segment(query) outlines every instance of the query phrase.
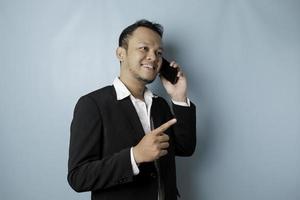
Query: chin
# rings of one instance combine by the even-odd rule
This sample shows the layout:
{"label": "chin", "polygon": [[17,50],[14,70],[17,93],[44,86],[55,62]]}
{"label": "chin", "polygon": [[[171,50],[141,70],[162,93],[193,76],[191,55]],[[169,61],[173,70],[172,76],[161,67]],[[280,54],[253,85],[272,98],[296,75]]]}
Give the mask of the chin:
{"label": "chin", "polygon": [[140,77],[139,80],[143,81],[144,83],[148,84],[152,83],[155,79],[157,77],[151,78],[153,79]]}

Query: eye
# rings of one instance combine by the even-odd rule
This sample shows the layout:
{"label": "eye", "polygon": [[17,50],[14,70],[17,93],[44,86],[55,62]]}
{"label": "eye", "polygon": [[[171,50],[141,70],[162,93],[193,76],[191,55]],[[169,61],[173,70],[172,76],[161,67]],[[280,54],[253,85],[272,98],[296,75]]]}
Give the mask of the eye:
{"label": "eye", "polygon": [[143,46],[139,48],[140,50],[144,51],[148,51],[149,48],[147,46]]}

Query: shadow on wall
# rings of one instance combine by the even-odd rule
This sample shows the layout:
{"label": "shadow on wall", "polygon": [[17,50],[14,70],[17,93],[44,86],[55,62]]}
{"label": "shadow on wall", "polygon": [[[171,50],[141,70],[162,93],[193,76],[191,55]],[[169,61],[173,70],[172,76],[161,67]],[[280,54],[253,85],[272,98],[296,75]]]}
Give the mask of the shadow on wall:
{"label": "shadow on wall", "polygon": [[[176,161],[177,163],[177,176],[178,188],[181,195],[182,199],[205,199],[205,192],[201,185],[202,181],[200,180],[203,173],[203,163],[207,163],[209,159],[213,146],[212,142],[216,140],[213,138],[217,136],[216,135],[214,129],[214,122],[212,121],[212,117],[206,116],[208,117],[201,122],[200,123],[201,119],[197,119],[197,144],[195,152],[192,157],[177,157]],[[200,124],[204,127],[199,128]]]}
{"label": "shadow on wall", "polygon": [[206,91],[206,87],[205,85],[209,76],[202,71],[200,65],[205,65],[205,63],[199,63],[190,59],[189,60],[191,65],[196,62],[198,66],[189,66],[189,70],[185,72],[188,78],[189,95],[190,100],[195,103],[197,110],[197,143],[195,153],[190,157],[176,157],[177,167],[177,178],[178,188],[181,195],[182,199],[200,199],[204,200],[207,199],[206,193],[204,188],[206,184],[202,185],[204,178],[204,174],[208,164],[210,166],[213,152],[216,145],[217,137],[217,131],[215,130],[216,124],[216,120],[218,120],[218,112],[216,112],[217,107],[216,104],[211,97],[211,91]]}

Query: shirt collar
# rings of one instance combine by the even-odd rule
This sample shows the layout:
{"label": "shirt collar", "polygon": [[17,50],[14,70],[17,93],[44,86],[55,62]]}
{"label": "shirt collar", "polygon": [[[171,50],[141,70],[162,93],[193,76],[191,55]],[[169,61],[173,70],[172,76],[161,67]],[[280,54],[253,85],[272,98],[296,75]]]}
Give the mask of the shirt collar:
{"label": "shirt collar", "polygon": [[[133,97],[128,89],[121,80],[117,77],[116,77],[113,82],[113,85],[115,89],[117,97],[117,100],[121,100],[129,96],[131,96]],[[158,97],[152,93],[148,88],[145,88],[144,97],[145,101],[149,101],[151,98],[151,101],[154,96],[154,98]]]}

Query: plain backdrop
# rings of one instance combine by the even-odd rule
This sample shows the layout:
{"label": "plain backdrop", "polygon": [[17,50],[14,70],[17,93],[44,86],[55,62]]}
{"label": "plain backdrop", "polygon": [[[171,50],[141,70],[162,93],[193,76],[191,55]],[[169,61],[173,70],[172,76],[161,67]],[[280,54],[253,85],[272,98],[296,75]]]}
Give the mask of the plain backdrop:
{"label": "plain backdrop", "polygon": [[[90,193],[76,193],[69,186],[66,180],[69,139],[69,129],[75,104],[80,96],[104,86],[111,84],[119,72],[119,64],[115,56],[115,51],[119,34],[128,25],[141,18],[145,18],[163,24],[165,29],[164,41],[167,58],[176,60],[180,64],[188,77],[189,85],[188,97],[197,105],[197,148],[195,154],[188,158],[177,158],[178,186],[183,200],[300,200],[300,11],[300,1],[296,0],[156,0],[149,1],[135,0],[120,1],[109,0],[0,0],[0,158],[0,200],[90,200]],[[158,79],[150,87],[158,94],[166,96]]]}

